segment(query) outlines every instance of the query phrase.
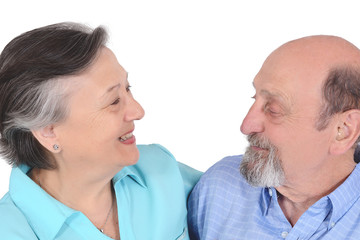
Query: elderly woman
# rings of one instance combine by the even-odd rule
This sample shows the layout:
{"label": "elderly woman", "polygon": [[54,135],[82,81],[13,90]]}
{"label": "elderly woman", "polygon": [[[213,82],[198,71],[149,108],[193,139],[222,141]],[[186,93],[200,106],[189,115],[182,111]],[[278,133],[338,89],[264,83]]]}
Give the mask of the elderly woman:
{"label": "elderly woman", "polygon": [[45,239],[64,239],[68,240],[87,239],[105,240],[114,239],[138,240],[152,239],[157,240],[188,239],[186,216],[186,202],[189,192],[199,177],[199,172],[176,162],[170,152],[158,145],[136,146],[134,132],[134,121],[144,117],[144,110],[132,96],[126,72],[118,62],[113,52],[105,46],[106,40],[106,31],[101,27],[91,30],[78,24],[62,23],[44,27],[27,32],[13,39],[5,48],[0,56],[0,114],[1,154],[13,167],[10,179],[9,191],[0,201],[0,219],[1,239]]}

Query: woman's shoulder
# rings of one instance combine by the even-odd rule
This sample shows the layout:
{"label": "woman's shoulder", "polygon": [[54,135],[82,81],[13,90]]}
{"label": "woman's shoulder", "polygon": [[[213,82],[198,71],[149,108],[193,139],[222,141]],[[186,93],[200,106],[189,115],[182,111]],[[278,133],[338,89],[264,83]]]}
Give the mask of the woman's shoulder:
{"label": "woman's shoulder", "polygon": [[145,167],[147,168],[143,170],[150,170],[152,169],[164,171],[168,168],[169,169],[173,168],[181,172],[182,175],[186,176],[188,175],[192,177],[199,176],[203,173],[191,167],[177,161],[173,154],[169,150],[163,146],[159,144],[150,144],[148,145],[138,145],[139,153],[140,151],[140,156],[137,166]]}
{"label": "woman's shoulder", "polygon": [[0,229],[1,235],[3,239],[10,239],[14,240],[27,239],[31,240],[32,239],[37,239],[37,238],[24,215],[16,206],[12,200],[10,195],[8,192],[0,201]]}
{"label": "woman's shoulder", "polygon": [[148,145],[138,145],[138,148],[140,153],[140,157],[137,164],[135,166],[139,168],[143,171],[151,172],[155,171],[159,171],[174,170],[174,169],[178,170],[179,168],[178,164],[175,158],[171,152],[161,145],[159,144],[150,144]]}
{"label": "woman's shoulder", "polygon": [[171,181],[171,179],[175,181],[180,180],[184,184],[186,195],[189,192],[199,179],[202,174],[203,173],[184,164],[177,162],[175,158],[171,152],[163,146],[158,144],[152,144],[148,145],[137,145],[140,153],[140,158],[137,164],[134,166],[137,170],[142,172],[145,176],[155,180],[155,179],[159,177],[164,178],[164,177]]}
{"label": "woman's shoulder", "polygon": [[6,225],[13,221],[17,221],[25,218],[25,217],[21,212],[16,206],[12,200],[9,193],[6,193],[0,201],[0,225],[1,229],[4,225],[5,224]]}
{"label": "woman's shoulder", "polygon": [[138,148],[140,153],[140,157],[139,162],[142,163],[142,161],[150,159],[155,161],[155,163],[160,162],[176,162],[175,158],[170,151],[163,146],[159,144],[149,144],[147,145],[137,145]]}

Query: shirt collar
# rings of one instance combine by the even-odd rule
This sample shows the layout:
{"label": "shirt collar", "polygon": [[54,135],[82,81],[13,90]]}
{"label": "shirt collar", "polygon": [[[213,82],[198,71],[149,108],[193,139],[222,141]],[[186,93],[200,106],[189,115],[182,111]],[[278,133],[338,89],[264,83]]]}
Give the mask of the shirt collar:
{"label": "shirt collar", "polygon": [[9,193],[14,203],[20,209],[27,219],[30,225],[36,234],[41,239],[54,239],[62,227],[65,221],[73,214],[77,212],[58,201],[48,194],[28,177],[27,173],[30,169],[28,166],[22,165],[21,166],[13,168],[10,179]]}
{"label": "shirt collar", "polygon": [[[25,165],[20,165],[22,166],[12,168],[10,179],[9,193],[12,199],[15,204],[25,216],[27,220],[37,236],[41,239],[54,239],[59,232],[66,221],[71,217],[79,213],[79,212],[66,206],[51,196],[35,183],[31,179],[27,174],[31,168]],[[113,185],[125,178],[128,177],[142,187],[147,188],[145,177],[144,175],[137,166],[127,166],[114,176],[113,181]]]}
{"label": "shirt collar", "polygon": [[146,180],[144,175],[142,171],[141,172],[137,165],[132,165],[130,166],[124,167],[121,171],[116,174],[113,179],[113,183],[115,184],[118,182],[119,182],[126,177],[130,177],[131,179],[141,186],[145,188],[147,188]]}
{"label": "shirt collar", "polygon": [[277,201],[277,193],[275,188],[271,187],[264,187],[266,188],[262,188],[262,201],[261,207],[262,213],[264,216],[267,215],[270,208],[271,206],[275,207],[274,206]]}
{"label": "shirt collar", "polygon": [[[352,206],[355,201],[360,198],[360,166],[358,163],[354,170],[344,182],[330,194],[324,197],[313,205],[316,207],[320,207],[324,208],[329,203],[328,201],[330,200],[332,208],[331,218],[329,222],[329,227],[331,227],[330,225],[337,222]],[[262,188],[262,211],[263,215],[267,214],[271,205],[277,201],[277,196],[276,189],[272,187],[268,188]]]}
{"label": "shirt collar", "polygon": [[328,195],[333,207],[330,223],[335,223],[352,207],[354,203],[360,196],[360,166],[358,163],[354,170],[344,182],[337,188],[333,192]]}
{"label": "shirt collar", "polygon": [[261,208],[262,214],[263,216],[267,215],[271,199],[272,196],[270,195],[271,189],[272,188],[262,188],[261,195]]}

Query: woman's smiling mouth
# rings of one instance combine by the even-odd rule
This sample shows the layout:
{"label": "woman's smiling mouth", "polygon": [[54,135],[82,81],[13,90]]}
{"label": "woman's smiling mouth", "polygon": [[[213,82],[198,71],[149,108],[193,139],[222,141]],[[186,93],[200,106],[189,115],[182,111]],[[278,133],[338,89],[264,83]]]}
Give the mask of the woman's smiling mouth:
{"label": "woman's smiling mouth", "polygon": [[129,133],[119,138],[120,142],[121,140],[122,142],[127,140],[133,137],[133,133],[131,133],[133,132]]}
{"label": "woman's smiling mouth", "polygon": [[135,143],[136,140],[134,134],[133,136],[133,131],[124,135],[119,138],[120,142],[126,144],[131,144]]}

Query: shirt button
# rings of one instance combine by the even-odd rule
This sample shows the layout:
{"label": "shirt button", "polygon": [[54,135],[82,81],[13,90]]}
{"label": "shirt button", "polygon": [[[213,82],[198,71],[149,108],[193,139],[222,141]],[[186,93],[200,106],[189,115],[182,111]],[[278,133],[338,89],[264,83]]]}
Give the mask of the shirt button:
{"label": "shirt button", "polygon": [[288,232],[285,231],[281,233],[281,237],[285,239],[288,235]]}
{"label": "shirt button", "polygon": [[335,225],[335,222],[332,222],[331,225],[332,229]]}
{"label": "shirt button", "polygon": [[269,192],[269,194],[272,198],[272,192],[271,188],[268,188]]}

